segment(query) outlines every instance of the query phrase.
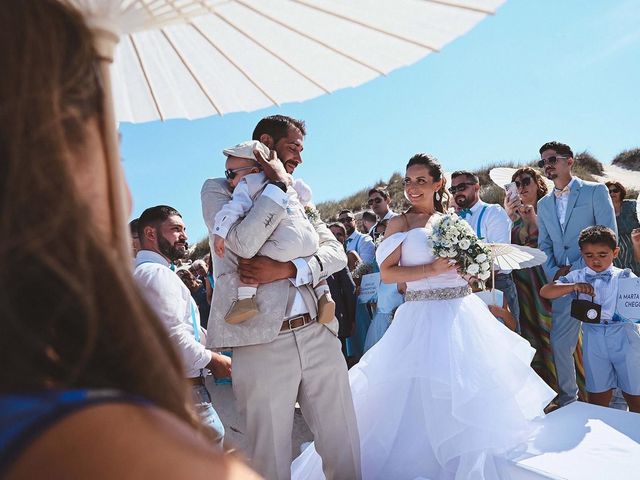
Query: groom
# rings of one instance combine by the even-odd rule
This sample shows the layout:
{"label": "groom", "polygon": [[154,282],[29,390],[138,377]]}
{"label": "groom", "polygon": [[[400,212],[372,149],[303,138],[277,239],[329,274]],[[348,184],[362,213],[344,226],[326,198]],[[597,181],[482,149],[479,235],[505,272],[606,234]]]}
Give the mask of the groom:
{"label": "groom", "polygon": [[[320,242],[319,248],[313,256],[284,263],[255,255],[287,213],[287,184],[291,174],[302,161],[301,155],[305,131],[304,122],[280,115],[263,118],[254,129],[253,139],[261,141],[272,151],[270,159],[259,159],[270,182],[255,202],[249,213],[228,231],[224,258],[213,257],[216,279],[208,330],[209,347],[224,349],[233,347],[233,388],[239,410],[245,416],[251,463],[256,470],[270,480],[290,478],[292,428],[296,400],[314,436],[316,449],[322,458],[326,479],[360,479],[359,439],[345,362],[342,357],[336,319],[326,326],[317,322],[317,300],[312,286],[346,266],[345,252],[324,224],[316,224]],[[223,319],[236,296],[239,280],[259,284],[256,296],[259,314],[241,324],[227,324]],[[209,229],[210,244],[213,248],[213,225],[215,215],[232,196],[226,179],[218,178],[205,181],[201,194],[204,220]]]}

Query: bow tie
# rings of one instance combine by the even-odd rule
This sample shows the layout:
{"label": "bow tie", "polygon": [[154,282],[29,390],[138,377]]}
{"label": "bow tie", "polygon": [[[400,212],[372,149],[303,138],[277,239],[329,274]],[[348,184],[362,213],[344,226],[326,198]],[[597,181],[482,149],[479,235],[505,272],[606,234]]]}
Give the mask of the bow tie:
{"label": "bow tie", "polygon": [[554,188],[554,195],[558,198],[570,193],[570,189],[569,184],[562,189],[560,189]]}
{"label": "bow tie", "polygon": [[609,271],[605,271],[600,273],[592,274],[588,274],[588,272],[585,276],[585,281],[589,283],[593,282],[598,279],[603,280],[607,283],[609,283],[612,277],[612,273]]}
{"label": "bow tie", "polygon": [[458,211],[458,216],[463,219],[464,219],[468,216],[471,216],[472,214],[471,209],[469,208],[464,208]]}

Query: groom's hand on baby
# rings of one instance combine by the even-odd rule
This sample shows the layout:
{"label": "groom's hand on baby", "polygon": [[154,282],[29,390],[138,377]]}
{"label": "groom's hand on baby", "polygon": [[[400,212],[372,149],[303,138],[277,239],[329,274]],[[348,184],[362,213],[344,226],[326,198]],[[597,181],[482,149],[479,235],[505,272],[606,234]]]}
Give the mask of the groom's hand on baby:
{"label": "groom's hand on baby", "polygon": [[225,248],[224,244],[225,240],[221,236],[217,235],[214,234],[214,252],[218,257],[222,258],[224,254]]}
{"label": "groom's hand on baby", "polygon": [[272,181],[282,182],[288,185],[292,185],[292,178],[286,171],[283,164],[279,159],[275,151],[271,150],[268,160],[259,150],[254,150],[254,154],[256,159],[262,168],[268,179]]}
{"label": "groom's hand on baby", "polygon": [[297,270],[293,262],[280,262],[264,256],[256,256],[250,259],[239,258],[239,262],[238,271],[242,282],[248,284],[264,284],[283,279],[291,278],[295,278],[297,274]]}

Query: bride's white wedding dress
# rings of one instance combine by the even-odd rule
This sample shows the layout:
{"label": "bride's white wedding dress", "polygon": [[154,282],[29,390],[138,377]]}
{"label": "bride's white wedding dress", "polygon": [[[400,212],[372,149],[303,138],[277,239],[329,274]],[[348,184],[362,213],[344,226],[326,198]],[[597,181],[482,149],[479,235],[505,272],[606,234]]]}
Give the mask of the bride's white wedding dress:
{"label": "bride's white wedding dress", "polygon": [[[448,299],[407,301],[399,307],[391,325],[383,337],[350,371],[350,380],[360,436],[363,478],[391,480],[416,479],[492,480],[501,478],[499,465],[505,455],[531,436],[538,426],[535,418],[543,416],[543,409],[556,394],[529,368],[534,351],[526,340],[509,330],[493,317],[483,302],[473,294]],[[404,233],[396,233],[383,241],[377,252],[379,264],[402,243],[401,265],[410,266],[432,262],[435,258],[430,244],[428,228],[416,228]],[[407,298],[461,295],[468,283],[453,272],[409,283]],[[324,479],[320,457],[311,444],[292,464],[292,479]]]}

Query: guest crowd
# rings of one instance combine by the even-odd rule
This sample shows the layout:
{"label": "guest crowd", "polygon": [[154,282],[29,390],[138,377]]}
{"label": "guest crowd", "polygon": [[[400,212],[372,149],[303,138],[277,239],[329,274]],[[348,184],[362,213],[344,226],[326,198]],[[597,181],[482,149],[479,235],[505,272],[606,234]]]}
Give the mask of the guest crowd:
{"label": "guest crowd", "polygon": [[[553,301],[540,295],[540,290],[550,282],[565,281],[569,272],[586,266],[579,240],[581,232],[597,225],[607,228],[620,250],[613,259],[615,266],[637,274],[640,270],[640,225],[636,211],[636,200],[625,199],[626,189],[621,183],[609,181],[604,184],[586,182],[571,174],[575,160],[571,147],[557,142],[549,142],[540,148],[541,159],[535,168],[531,166],[521,167],[513,173],[511,187],[507,189],[503,205],[485,203],[480,197],[481,185],[477,175],[469,171],[453,171],[448,189],[451,209],[468,222],[478,237],[489,243],[515,244],[541,249],[548,258],[543,265],[513,270],[494,271],[495,288],[502,292],[500,305],[489,302],[488,307],[499,322],[527,339],[536,351],[532,367],[559,394],[548,410],[563,406],[580,398],[587,399],[580,321],[571,316],[571,296],[560,296]],[[336,332],[347,366],[351,366],[384,335],[398,306],[402,304],[406,284],[385,284],[380,278],[375,251],[384,237],[388,219],[404,213],[392,211],[391,198],[384,186],[369,189],[367,203],[363,211],[342,210],[327,228],[346,252],[347,265],[326,277],[338,325]],[[150,246],[145,226],[175,223],[168,230],[186,245],[186,233],[179,213],[170,207],[160,206],[145,211],[131,226],[137,265],[155,261],[176,268],[177,275],[183,283],[181,298],[192,297],[191,306],[180,307],[183,322],[191,325],[186,334],[189,338],[202,327],[197,360],[189,360],[192,369],[187,373],[194,385],[194,400],[208,413],[203,415],[223,438],[224,430],[211,404],[203,379],[207,368],[226,378],[230,373],[230,359],[206,350],[204,337],[210,315],[212,299],[216,299],[215,277],[222,281],[220,272],[216,275],[211,254],[189,263],[161,233]],[[224,151],[230,161],[244,151],[242,166],[225,171],[228,180],[238,176],[236,184],[242,179],[241,170],[256,167],[254,154],[243,144]],[[613,381],[605,390],[614,390],[598,402],[626,409],[626,404],[618,387],[621,382]],[[264,119],[262,128],[269,132],[281,124],[288,129],[295,120],[278,116]],[[206,182],[203,191],[203,211],[210,230],[214,229],[205,200]],[[187,340],[175,337],[178,348],[186,348]],[[154,306],[159,304],[151,291],[149,297]],[[302,314],[300,322],[307,322],[309,314]],[[149,250],[159,253],[148,260]],[[233,347],[227,340],[218,346]],[[141,275],[139,266],[136,270],[137,278]],[[153,223],[147,218],[153,212]],[[245,272],[252,269],[245,264]]]}
{"label": "guest crowd", "polygon": [[[372,357],[392,338],[394,313],[403,302],[407,285],[382,283],[376,254],[389,224],[418,227],[415,219],[436,218],[446,202],[486,242],[537,247],[547,255],[545,264],[529,268],[496,270],[492,287],[502,291],[502,302],[486,301],[497,321],[526,338],[536,350],[533,367],[558,394],[549,409],[566,406],[582,396],[599,405],[626,403],[632,412],[640,412],[640,332],[634,318],[622,317],[616,309],[617,288],[640,272],[640,229],[635,201],[626,199],[625,185],[582,181],[571,173],[576,160],[570,146],[552,141],[541,146],[538,166],[517,169],[502,206],[481,201],[479,177],[468,171],[454,171],[447,187],[438,162],[427,154],[414,155],[413,171],[425,176],[406,176],[407,192],[424,192],[421,212],[393,212],[389,194],[383,187],[370,189],[365,212],[340,211],[335,222],[326,225],[313,205],[311,188],[294,173],[301,163],[306,129],[304,121],[279,114],[260,119],[251,135],[225,150],[201,190],[203,220],[208,228],[210,254],[188,263],[188,231],[179,210],[167,205],[150,206],[131,222],[133,274],[123,266],[122,230],[120,193],[127,190],[117,163],[105,169],[112,134],[103,75],[87,24],[71,3],[52,0],[9,0],[0,18],[0,38],[10,47],[0,59],[3,75],[0,83],[1,187],[7,200],[0,203],[0,220],[9,234],[2,246],[1,356],[3,364],[0,398],[0,477],[5,478],[163,478],[257,478],[236,456],[219,454],[230,448],[205,380],[208,375],[232,383],[238,410],[244,418],[250,465],[265,479],[287,479],[291,477],[292,433],[296,403],[306,418],[327,479],[361,479],[361,444],[347,367]],[[441,258],[427,264],[406,266],[417,276],[455,274],[456,265]],[[526,343],[496,324],[499,334]],[[484,325],[495,325],[487,312]]]}

